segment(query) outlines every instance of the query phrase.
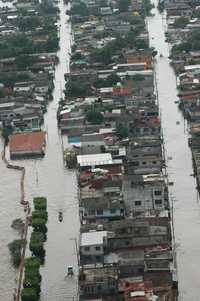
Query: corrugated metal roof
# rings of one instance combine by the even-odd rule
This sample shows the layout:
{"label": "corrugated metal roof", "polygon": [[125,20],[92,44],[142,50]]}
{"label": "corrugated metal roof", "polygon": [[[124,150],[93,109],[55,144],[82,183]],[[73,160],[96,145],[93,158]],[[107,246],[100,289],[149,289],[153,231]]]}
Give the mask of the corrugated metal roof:
{"label": "corrugated metal roof", "polygon": [[110,153],[100,153],[100,154],[82,155],[78,155],[77,157],[77,161],[78,163],[81,167],[86,166],[104,165],[108,164],[112,164],[113,162],[112,157]]}

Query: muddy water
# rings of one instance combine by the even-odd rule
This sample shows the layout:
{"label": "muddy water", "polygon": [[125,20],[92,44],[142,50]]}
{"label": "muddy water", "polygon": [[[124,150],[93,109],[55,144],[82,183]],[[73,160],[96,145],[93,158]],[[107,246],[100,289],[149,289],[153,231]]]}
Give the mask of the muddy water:
{"label": "muddy water", "polygon": [[[200,231],[200,207],[197,193],[195,179],[190,175],[193,173],[192,166],[191,152],[188,146],[188,138],[183,119],[181,113],[174,102],[177,100],[176,79],[168,58],[169,54],[169,47],[165,40],[164,33],[166,29],[166,23],[165,16],[161,16],[155,8],[152,12],[154,16],[148,18],[148,26],[151,46],[154,46],[163,57],[157,56],[156,72],[158,95],[162,118],[162,122],[167,153],[167,157],[173,157],[167,162],[170,181],[174,181],[174,185],[171,191],[172,196],[174,200],[174,216],[176,243],[177,260],[180,295],[179,300],[189,301],[199,301],[200,270],[200,241],[199,237]],[[156,7],[158,1],[153,1]],[[180,125],[175,124],[180,120]]]}
{"label": "muddy water", "polygon": [[[44,126],[47,132],[47,143],[46,154],[44,158],[36,160],[23,160],[15,162],[26,167],[26,171],[25,185],[26,199],[31,201],[34,196],[43,195],[47,197],[48,201],[48,212],[49,216],[48,227],[48,237],[45,245],[46,251],[46,257],[45,264],[41,271],[43,277],[42,286],[41,300],[47,301],[74,300],[77,294],[77,261],[75,243],[74,238],[78,238],[79,228],[78,206],[77,193],[77,185],[75,172],[69,171],[64,167],[62,153],[62,141],[57,126],[56,114],[58,103],[64,88],[64,73],[68,72],[69,68],[69,56],[71,41],[71,31],[70,26],[67,22],[68,18],[65,13],[67,8],[61,0],[59,6],[61,11],[59,23],[60,25],[60,49],[58,53],[60,62],[57,67],[55,73],[55,84],[54,97],[53,101],[49,104],[48,111],[45,115],[45,122]],[[6,170],[1,160],[0,163],[0,201],[1,205],[0,216],[0,264],[1,268],[0,279],[0,300],[11,300],[14,284],[14,271],[11,265],[7,245],[17,234],[10,227],[11,221],[15,218],[23,214],[22,209],[18,203],[20,194],[19,187],[19,178],[20,174],[14,171]],[[76,275],[72,278],[65,278],[68,264],[74,266]],[[63,220],[60,224],[58,220],[58,212],[63,211]]]}

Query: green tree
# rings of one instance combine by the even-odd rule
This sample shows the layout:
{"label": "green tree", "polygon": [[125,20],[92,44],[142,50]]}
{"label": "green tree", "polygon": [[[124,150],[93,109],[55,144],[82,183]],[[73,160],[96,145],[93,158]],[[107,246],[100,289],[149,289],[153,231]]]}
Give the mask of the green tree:
{"label": "green tree", "polygon": [[74,4],[71,9],[71,14],[73,15],[88,16],[89,14],[88,8],[87,7],[85,3],[81,2],[77,4]]}
{"label": "green tree", "polygon": [[18,56],[17,56],[15,60],[15,63],[18,69],[24,69],[29,68],[36,62],[36,58],[32,56],[23,54],[22,54]]}
{"label": "green tree", "polygon": [[128,137],[128,129],[125,127],[121,125],[120,124],[117,128],[116,134],[119,139],[124,139]]}
{"label": "green tree", "polygon": [[[43,233],[39,232],[32,232],[29,247],[31,252],[36,256],[43,258],[45,254],[44,245],[44,237]],[[38,228],[35,229],[38,230]]]}
{"label": "green tree", "polygon": [[109,75],[106,79],[106,80],[108,87],[114,86],[115,85],[119,82],[121,82],[121,80],[119,76],[117,74],[113,73]]}
{"label": "green tree", "polygon": [[2,133],[3,138],[5,139],[5,143],[8,144],[9,138],[9,137],[13,132],[13,127],[10,125],[6,125],[8,126],[3,126]]}
{"label": "green tree", "polygon": [[34,228],[34,232],[35,231],[41,232],[45,234],[47,232],[46,221],[45,219],[41,218],[35,218],[33,219],[32,217],[32,227]]}
{"label": "green tree", "polygon": [[47,222],[48,218],[48,214],[47,211],[43,210],[36,210],[32,212],[32,217],[33,219],[37,218],[41,218],[46,220]]}
{"label": "green tree", "polygon": [[23,290],[22,288],[21,297],[22,301],[38,301],[38,297],[37,292],[34,288],[24,288]]}
{"label": "green tree", "polygon": [[26,258],[25,261],[25,270],[39,270],[40,266],[40,262],[41,263],[39,258],[35,257],[31,256],[33,257]]}
{"label": "green tree", "polygon": [[185,17],[181,17],[177,19],[176,19],[174,23],[174,27],[177,28],[183,28],[188,24],[189,20],[189,19]]}
{"label": "green tree", "polygon": [[86,119],[89,123],[94,124],[101,124],[104,120],[104,115],[103,117],[102,113],[99,112],[94,110],[89,110],[91,111],[88,111],[86,115]]}
{"label": "green tree", "polygon": [[46,210],[47,208],[47,199],[44,197],[35,197],[33,201],[35,210]]}
{"label": "green tree", "polygon": [[118,5],[120,13],[121,12],[127,12],[129,7],[131,3],[131,1],[129,0],[119,0]]}
{"label": "green tree", "polygon": [[13,265],[16,267],[18,267],[20,263],[21,257],[21,249],[23,244],[23,240],[19,239],[20,240],[15,240],[8,245],[12,259]]}

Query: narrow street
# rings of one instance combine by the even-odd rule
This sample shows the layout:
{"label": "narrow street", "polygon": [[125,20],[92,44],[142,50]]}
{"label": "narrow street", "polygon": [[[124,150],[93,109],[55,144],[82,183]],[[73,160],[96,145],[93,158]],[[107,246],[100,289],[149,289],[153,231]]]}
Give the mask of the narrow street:
{"label": "narrow street", "polygon": [[[148,25],[150,41],[151,46],[156,48],[158,52],[156,66],[156,76],[159,102],[161,113],[163,130],[164,134],[166,153],[166,158],[172,157],[172,160],[167,160],[169,180],[174,182],[174,186],[170,188],[172,196],[174,199],[174,217],[176,244],[177,259],[180,296],[179,300],[188,301],[195,301],[199,300],[199,288],[200,270],[197,268],[200,264],[200,242],[199,238],[200,228],[200,209],[195,180],[191,175],[193,174],[191,152],[188,143],[188,138],[187,131],[184,126],[184,121],[181,113],[178,109],[175,103],[177,99],[176,78],[172,69],[168,58],[169,54],[169,46],[165,41],[164,33],[166,29],[166,21],[159,13],[157,9],[153,9],[152,12],[154,15],[148,18]],[[157,6],[157,1],[153,1],[156,8]],[[180,124],[175,124],[178,120]],[[163,57],[159,56],[162,53]]]}

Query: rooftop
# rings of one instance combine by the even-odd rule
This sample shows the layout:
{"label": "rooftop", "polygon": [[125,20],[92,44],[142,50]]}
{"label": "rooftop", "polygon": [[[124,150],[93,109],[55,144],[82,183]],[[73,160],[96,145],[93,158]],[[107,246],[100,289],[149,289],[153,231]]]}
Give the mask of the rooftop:
{"label": "rooftop", "polygon": [[45,133],[43,132],[33,132],[31,133],[24,133],[14,134],[10,136],[9,143],[10,151],[13,152],[35,151],[39,150],[44,146],[45,138]]}
{"label": "rooftop", "polygon": [[80,245],[81,247],[85,246],[98,245],[102,245],[105,237],[107,236],[107,231],[93,231],[89,232],[83,233],[81,235],[81,240]]}
{"label": "rooftop", "polygon": [[123,162],[120,160],[113,160],[111,154],[109,153],[101,153],[99,154],[82,155],[78,155],[77,157],[77,161],[78,163],[81,167],[88,166],[105,165],[120,164]]}

